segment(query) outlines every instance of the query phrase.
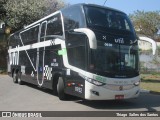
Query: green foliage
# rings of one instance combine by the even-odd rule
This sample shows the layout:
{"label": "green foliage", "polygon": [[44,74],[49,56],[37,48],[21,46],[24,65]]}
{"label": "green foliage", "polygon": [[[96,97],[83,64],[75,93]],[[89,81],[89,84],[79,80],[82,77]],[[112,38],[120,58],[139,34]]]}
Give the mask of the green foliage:
{"label": "green foliage", "polygon": [[7,46],[5,41],[0,41],[0,70],[2,70],[6,68],[7,64]]}
{"label": "green foliage", "polygon": [[6,4],[5,3],[6,17],[6,21],[8,25],[12,28],[12,32],[13,32],[19,29],[23,28],[24,25],[26,25],[30,24],[43,17],[46,16],[51,13],[63,7],[64,7],[65,3],[63,1],[59,0],[8,0]]}
{"label": "green foliage", "polygon": [[130,17],[134,25],[137,32],[141,34],[145,35],[149,37],[154,38],[154,36],[157,32],[159,28],[160,30],[160,11],[147,12],[141,11],[138,11],[134,12],[134,14],[131,14]]}
{"label": "green foliage", "polygon": [[[3,21],[10,27],[11,27],[12,32],[14,32],[22,28],[23,28],[24,25],[26,25],[30,24],[43,17],[48,15],[65,6],[65,4],[63,0],[0,0],[0,11],[3,7],[5,15],[4,13],[3,15],[1,10],[0,13],[0,22]],[[7,65],[7,59],[6,61],[7,55],[7,39],[9,35],[2,33],[4,34],[0,34],[0,71],[5,70]],[[3,6],[2,4],[3,1]]]}

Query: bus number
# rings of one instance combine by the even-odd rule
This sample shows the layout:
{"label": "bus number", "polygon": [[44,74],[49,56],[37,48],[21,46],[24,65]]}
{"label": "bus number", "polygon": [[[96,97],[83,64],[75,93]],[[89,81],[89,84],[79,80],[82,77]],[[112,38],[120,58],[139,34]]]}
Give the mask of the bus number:
{"label": "bus number", "polygon": [[81,94],[82,92],[82,88],[80,87],[75,87],[75,91]]}

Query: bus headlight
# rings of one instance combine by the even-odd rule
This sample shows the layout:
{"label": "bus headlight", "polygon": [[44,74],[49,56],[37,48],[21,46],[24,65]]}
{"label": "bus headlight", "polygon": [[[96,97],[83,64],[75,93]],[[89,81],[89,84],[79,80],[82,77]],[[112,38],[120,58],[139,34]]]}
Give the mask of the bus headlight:
{"label": "bus headlight", "polygon": [[91,83],[97,86],[101,86],[106,84],[101,82],[100,82],[96,80],[94,80],[90,78],[85,77],[85,81],[86,80]]}
{"label": "bus headlight", "polygon": [[139,81],[137,82],[134,83],[135,86],[139,86],[140,82]]}

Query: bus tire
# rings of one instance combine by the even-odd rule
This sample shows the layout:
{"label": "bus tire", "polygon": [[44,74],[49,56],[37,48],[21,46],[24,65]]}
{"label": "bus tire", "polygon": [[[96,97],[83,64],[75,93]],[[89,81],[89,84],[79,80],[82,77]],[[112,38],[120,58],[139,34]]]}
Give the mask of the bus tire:
{"label": "bus tire", "polygon": [[58,81],[59,77],[59,75],[54,75],[52,83],[52,91],[53,95],[57,95],[56,96],[58,95],[57,88]]}
{"label": "bus tire", "polygon": [[17,76],[18,74],[17,80],[19,85],[23,85],[24,82],[21,80],[21,73],[19,71],[18,73]]}
{"label": "bus tire", "polygon": [[60,100],[66,100],[66,96],[67,97],[64,91],[64,82],[62,77],[59,77],[57,87],[58,96]]}
{"label": "bus tire", "polygon": [[18,77],[16,71],[14,71],[13,74],[13,81],[14,83],[18,83]]}

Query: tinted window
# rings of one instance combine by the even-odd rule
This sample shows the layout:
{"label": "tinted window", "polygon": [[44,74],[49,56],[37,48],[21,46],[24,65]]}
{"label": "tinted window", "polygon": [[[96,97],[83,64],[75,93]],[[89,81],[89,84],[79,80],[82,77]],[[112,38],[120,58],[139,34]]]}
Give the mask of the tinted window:
{"label": "tinted window", "polygon": [[68,52],[69,64],[70,64],[76,67],[83,69],[85,69],[85,62],[84,57],[85,59],[85,53],[84,55],[85,51],[85,47],[83,46],[78,46],[76,47],[70,48],[66,51]]}
{"label": "tinted window", "polygon": [[80,7],[76,6],[73,7],[65,9],[62,11],[64,19],[64,22],[65,30],[73,29],[77,28],[84,27],[84,22],[82,14],[81,10],[82,11]]}
{"label": "tinted window", "polygon": [[19,45],[20,46],[21,46],[21,42],[19,37],[19,33],[15,33],[14,35],[10,36],[9,40],[10,38],[9,42],[9,46],[13,46],[11,47],[13,48]]}
{"label": "tinted window", "polygon": [[31,41],[34,41],[31,43],[34,43],[38,41],[38,36],[39,30],[39,26],[35,27],[30,29],[32,30],[29,31],[30,37],[29,37]]}
{"label": "tinted window", "polygon": [[62,36],[63,35],[62,26],[61,17],[60,13],[58,14],[53,16],[47,20],[47,30],[46,35],[58,35]]}
{"label": "tinted window", "polygon": [[44,41],[45,40],[44,36],[46,35],[46,22],[45,22],[41,24],[41,33],[40,37],[41,37],[40,41]]}
{"label": "tinted window", "polygon": [[133,33],[133,28],[126,14],[116,11],[108,9],[99,8],[97,7],[85,6],[85,10],[86,18],[88,26],[94,27],[97,28],[101,27],[102,28],[106,28],[106,30],[110,30],[112,29],[117,30],[121,31],[119,30],[132,31]]}
{"label": "tinted window", "polygon": [[79,68],[81,69],[85,69],[86,61],[86,50],[85,43],[85,39],[77,41],[76,40],[71,42],[72,43],[68,43],[67,50],[68,57],[69,63],[69,64]]}
{"label": "tinted window", "polygon": [[32,44],[37,42],[38,40],[39,26],[38,26],[31,28],[28,30],[21,33],[21,37],[24,45]]}
{"label": "tinted window", "polygon": [[102,42],[98,42],[98,45],[96,50],[91,50],[90,66],[93,66],[90,68],[93,72],[98,73],[98,71],[100,75],[113,75],[112,77],[116,75],[123,75],[132,77],[137,75],[138,71],[138,48],[137,44],[129,45],[109,44],[111,45],[107,46],[106,47],[106,43]]}

